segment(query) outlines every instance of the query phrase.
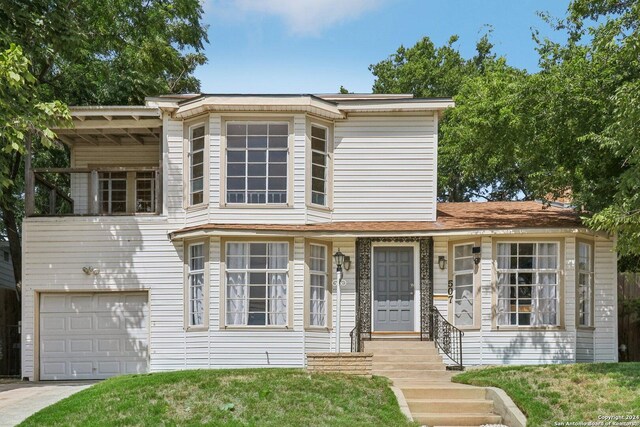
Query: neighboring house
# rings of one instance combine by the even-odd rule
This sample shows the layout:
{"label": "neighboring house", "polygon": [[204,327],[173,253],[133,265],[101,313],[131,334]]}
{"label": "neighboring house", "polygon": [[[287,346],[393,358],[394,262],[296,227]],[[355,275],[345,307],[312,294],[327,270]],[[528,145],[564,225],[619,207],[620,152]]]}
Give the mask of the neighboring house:
{"label": "neighboring house", "polygon": [[14,277],[13,268],[10,255],[9,242],[0,240],[0,289],[8,289],[15,290],[16,286]]}
{"label": "neighboring house", "polygon": [[[37,206],[33,191],[26,191],[27,217],[24,222],[23,335],[23,376],[31,380],[102,378],[123,373],[199,368],[305,366],[307,352],[356,351],[363,340],[388,335],[432,339],[437,324],[439,340],[458,337],[457,330],[463,330],[463,365],[617,361],[616,256],[612,237],[586,229],[571,210],[529,202],[481,203],[436,203],[438,116],[454,103],[449,99],[414,99],[408,95],[188,95],[149,98],[144,106],[72,107],[75,128],[57,132],[71,152],[71,169],[27,169],[27,183],[52,196],[46,206]],[[337,250],[350,258],[344,265],[344,286],[335,287]],[[70,191],[52,185],[54,175],[70,176]]]}

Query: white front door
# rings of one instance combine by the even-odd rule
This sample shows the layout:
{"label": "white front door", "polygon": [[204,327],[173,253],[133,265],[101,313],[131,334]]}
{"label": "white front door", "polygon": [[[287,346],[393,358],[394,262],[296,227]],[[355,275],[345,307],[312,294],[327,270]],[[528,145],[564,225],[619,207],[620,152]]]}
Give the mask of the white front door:
{"label": "white front door", "polygon": [[146,293],[119,292],[102,292],[98,293],[42,293],[40,299],[40,380],[102,379],[126,373],[142,373],[147,371],[148,341],[148,297]]}

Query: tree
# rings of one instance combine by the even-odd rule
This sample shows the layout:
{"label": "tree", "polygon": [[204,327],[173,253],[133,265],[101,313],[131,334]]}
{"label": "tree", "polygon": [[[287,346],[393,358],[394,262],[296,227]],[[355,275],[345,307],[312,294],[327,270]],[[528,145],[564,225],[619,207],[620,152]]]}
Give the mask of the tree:
{"label": "tree", "polygon": [[[0,49],[20,48],[26,62],[21,63],[25,73],[21,75],[30,86],[19,91],[27,110],[19,113],[31,118],[30,113],[37,113],[37,108],[27,108],[58,101],[56,108],[48,112],[65,117],[64,105],[80,105],[141,104],[146,96],[167,93],[195,92],[199,90],[199,82],[193,75],[195,68],[207,61],[201,49],[207,40],[206,27],[201,24],[202,6],[198,0],[76,0],[72,1],[48,0],[0,0]],[[19,224],[22,216],[23,183],[21,170],[24,140],[14,133],[3,133],[0,137],[0,146],[13,149],[0,151],[0,181],[4,186],[0,199],[0,212],[5,233],[9,238],[15,265],[21,265],[20,234]],[[54,153],[43,148],[35,151],[34,160],[36,164],[53,159],[59,162],[67,160],[62,152]],[[15,94],[3,90],[0,95],[2,105],[10,105]],[[50,122],[43,128],[33,126],[49,139],[54,136],[49,132],[54,123]],[[20,268],[14,269],[17,283],[21,281]],[[4,123],[9,115],[2,110],[0,118]],[[27,139],[33,133],[23,133]]]}

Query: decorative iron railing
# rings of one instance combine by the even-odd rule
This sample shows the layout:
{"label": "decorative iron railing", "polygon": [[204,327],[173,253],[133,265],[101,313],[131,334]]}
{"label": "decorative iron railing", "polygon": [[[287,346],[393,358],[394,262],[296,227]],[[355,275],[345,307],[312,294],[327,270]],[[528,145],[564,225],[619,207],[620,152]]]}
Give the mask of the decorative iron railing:
{"label": "decorative iron railing", "polygon": [[447,357],[453,361],[455,365],[451,368],[462,370],[463,368],[462,349],[462,338],[464,333],[446,320],[442,315],[437,308],[432,306],[431,309],[431,320],[433,336],[433,339],[436,345]]}
{"label": "decorative iron railing", "polygon": [[355,326],[351,331],[349,335],[350,335],[351,341],[351,351],[352,353],[359,352],[360,350],[360,334],[358,326]]}

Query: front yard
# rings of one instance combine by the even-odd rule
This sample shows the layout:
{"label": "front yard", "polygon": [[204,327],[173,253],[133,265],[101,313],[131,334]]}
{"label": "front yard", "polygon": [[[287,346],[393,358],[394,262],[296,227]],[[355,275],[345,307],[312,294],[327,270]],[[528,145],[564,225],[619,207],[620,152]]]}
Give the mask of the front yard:
{"label": "front yard", "polygon": [[115,377],[97,384],[55,404],[35,414],[23,422],[20,426],[71,426],[142,425],[146,426],[175,425],[290,426],[366,426],[379,425],[412,426],[399,409],[395,396],[388,386],[388,380],[379,377],[367,378],[352,377],[335,374],[312,374],[296,369],[254,369],[250,370],[198,370]]}
{"label": "front yard", "polygon": [[[640,425],[640,363],[603,363],[601,364],[584,364],[500,367],[470,370],[454,377],[453,381],[473,385],[498,387],[503,389],[526,415],[530,426],[547,426],[559,422],[575,421],[592,422],[604,421],[602,425],[607,425],[607,421],[613,421],[612,425]],[[617,420],[598,417],[623,417]]]}

